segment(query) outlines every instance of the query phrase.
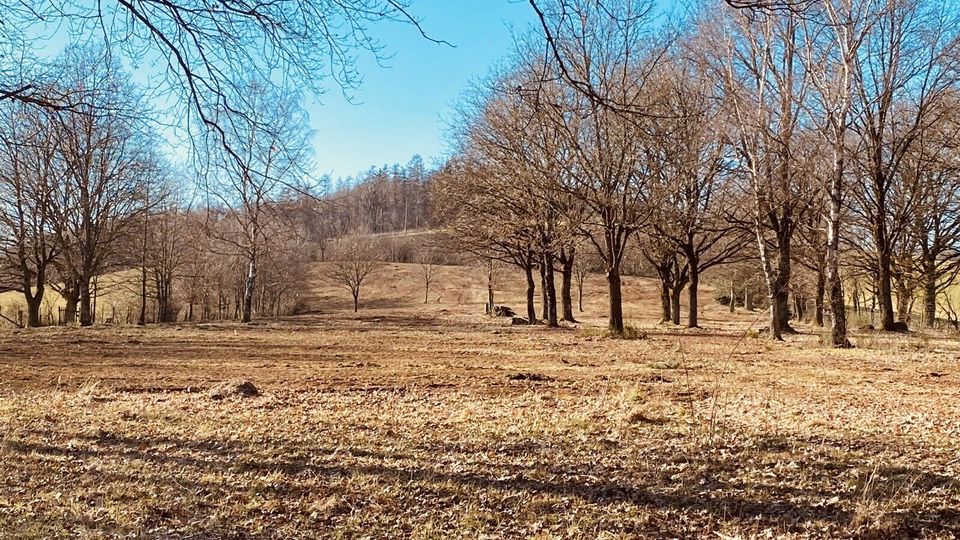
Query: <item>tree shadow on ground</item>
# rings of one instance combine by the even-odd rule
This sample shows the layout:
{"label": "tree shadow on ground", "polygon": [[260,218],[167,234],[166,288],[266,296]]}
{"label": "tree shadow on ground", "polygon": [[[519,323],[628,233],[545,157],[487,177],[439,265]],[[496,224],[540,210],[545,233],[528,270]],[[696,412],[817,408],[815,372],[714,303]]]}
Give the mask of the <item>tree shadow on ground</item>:
{"label": "tree shadow on ground", "polygon": [[[615,508],[639,507],[649,512],[751,528],[767,528],[783,532],[827,531],[828,535],[860,535],[865,513],[895,509],[896,525],[885,524],[884,533],[895,537],[960,532],[960,509],[935,503],[960,499],[960,480],[906,465],[868,466],[868,455],[825,443],[811,448],[811,442],[781,437],[752,438],[749,448],[726,447],[679,454],[673,446],[649,449],[631,459],[605,460],[603,464],[555,459],[548,450],[525,444],[514,452],[489,445],[432,444],[406,451],[302,445],[288,440],[245,442],[235,440],[150,438],[103,433],[96,435],[66,435],[50,432],[26,432],[3,443],[8,455],[113,463],[143,462],[169,468],[185,484],[210,475],[234,476],[280,474],[288,486],[296,486],[306,479],[327,483],[359,475],[374,479],[377,485],[392,484],[414,494],[424,504],[458,497],[483,506],[489,492],[508,495],[572,498],[588,505]],[[683,463],[679,473],[662,472],[658,465]],[[660,522],[650,533],[669,534],[673,526]],[[746,477],[743,470],[749,465],[767,473]],[[302,485],[287,494],[293,496],[310,495]],[[788,469],[773,466],[785,459],[795,460]],[[838,481],[849,477],[863,477],[861,482]],[[468,467],[443,466],[450,463],[471,463]],[[125,467],[117,466],[110,472],[115,476]],[[235,489],[227,485],[216,488],[225,491]],[[474,458],[479,455],[491,456],[483,461]],[[265,455],[264,447],[275,449]]]}

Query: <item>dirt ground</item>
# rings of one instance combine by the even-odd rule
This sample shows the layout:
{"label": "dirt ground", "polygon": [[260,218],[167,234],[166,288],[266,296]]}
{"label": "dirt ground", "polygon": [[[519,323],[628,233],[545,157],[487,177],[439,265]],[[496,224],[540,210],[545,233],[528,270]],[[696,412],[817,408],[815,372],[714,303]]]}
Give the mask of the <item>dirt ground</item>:
{"label": "dirt ground", "polygon": [[[358,315],[343,310],[349,297],[317,280],[313,314],[247,326],[231,323],[190,324],[158,328],[115,327],[0,331],[0,538],[954,538],[960,535],[960,341],[943,335],[854,336],[859,348],[839,352],[820,348],[817,333],[804,325],[784,344],[769,343],[750,329],[763,324],[761,313],[728,313],[704,294],[704,329],[687,331],[654,324],[652,284],[632,279],[627,284],[629,317],[649,336],[640,340],[612,340],[602,335],[603,300],[597,275],[581,323],[552,331],[542,327],[514,327],[478,314],[479,278],[448,268],[440,286],[425,306],[422,289],[408,279],[383,279]],[[212,390],[231,380],[249,380],[260,390],[254,397]],[[501,296],[517,308],[520,291],[509,285]],[[384,272],[414,272],[400,266]]]}

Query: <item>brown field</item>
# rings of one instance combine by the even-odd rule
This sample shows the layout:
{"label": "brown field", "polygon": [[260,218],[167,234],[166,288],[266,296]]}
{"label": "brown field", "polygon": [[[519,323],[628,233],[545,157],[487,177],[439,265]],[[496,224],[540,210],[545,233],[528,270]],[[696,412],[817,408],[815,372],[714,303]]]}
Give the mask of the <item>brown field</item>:
{"label": "brown field", "polygon": [[[685,331],[655,325],[655,291],[649,281],[627,280],[627,318],[650,335],[644,340],[611,340],[602,334],[604,300],[601,277],[593,276],[583,325],[551,331],[541,327],[513,327],[477,314],[483,293],[479,271],[443,267],[438,288],[426,306],[412,267],[394,266],[382,273],[359,315],[346,311],[348,296],[317,281],[310,315],[252,325],[204,324],[142,329],[131,326],[0,332],[0,538],[37,538],[954,538],[960,534],[960,341],[944,335],[856,336],[857,350],[824,350],[810,329],[782,344],[767,343],[749,329],[763,325],[760,313],[728,314],[703,291],[703,330]],[[232,379],[248,379],[260,389],[260,396],[213,399],[210,388]],[[499,295],[520,308],[519,280],[508,279]]]}

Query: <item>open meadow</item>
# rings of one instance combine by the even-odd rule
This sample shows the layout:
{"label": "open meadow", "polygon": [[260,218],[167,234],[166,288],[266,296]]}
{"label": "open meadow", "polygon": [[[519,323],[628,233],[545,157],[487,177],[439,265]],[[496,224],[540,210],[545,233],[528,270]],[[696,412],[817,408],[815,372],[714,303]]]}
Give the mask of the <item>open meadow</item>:
{"label": "open meadow", "polygon": [[370,539],[585,540],[960,539],[960,0],[120,0],[0,0],[0,540],[245,540]]}
{"label": "open meadow", "polygon": [[[408,266],[389,266],[364,295],[360,314],[351,313],[349,295],[314,278],[313,313],[248,325],[232,323],[3,330],[0,334],[0,538],[955,538],[960,532],[960,340],[943,335],[854,335],[856,350],[824,349],[810,327],[776,345],[751,331],[764,316],[703,301],[702,330],[657,326],[654,282],[628,277],[624,286],[627,320],[648,335],[642,340],[609,339],[601,331],[605,307],[602,276],[590,276],[582,323],[558,329],[517,326],[481,315],[483,283],[478,271],[445,266],[426,305]],[[520,307],[522,292],[510,279],[497,302]]]}

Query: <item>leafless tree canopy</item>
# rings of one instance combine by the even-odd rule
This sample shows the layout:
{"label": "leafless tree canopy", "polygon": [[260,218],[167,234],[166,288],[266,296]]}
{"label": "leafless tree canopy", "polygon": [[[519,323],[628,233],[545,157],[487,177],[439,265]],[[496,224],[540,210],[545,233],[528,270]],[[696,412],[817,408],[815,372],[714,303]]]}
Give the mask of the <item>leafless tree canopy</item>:
{"label": "leafless tree canopy", "polygon": [[[407,23],[420,32],[412,3],[388,0],[256,3],[133,1],[91,5],[74,0],[9,2],[0,35],[0,120],[0,287],[22,291],[29,325],[44,324],[44,291],[55,290],[68,304],[60,318],[93,324],[101,275],[135,270],[138,320],[250,319],[304,309],[299,293],[311,259],[331,264],[330,278],[349,290],[356,306],[379,261],[419,264],[425,300],[429,301],[438,263],[475,261],[486,275],[488,311],[507,264],[523,272],[527,323],[572,324],[589,270],[605,274],[609,332],[624,334],[623,276],[638,273],[659,280],[663,323],[700,326],[701,283],[717,284],[729,309],[768,307],[770,336],[781,340],[801,320],[830,326],[830,345],[848,347],[847,320],[873,305],[873,323],[886,330],[902,329],[917,316],[927,326],[956,311],[950,296],[960,270],[957,127],[960,123],[959,7],[945,0],[719,1],[708,3],[676,20],[666,20],[656,2],[641,0],[527,0],[536,24],[517,37],[515,51],[460,102],[455,112],[451,156],[432,170],[417,157],[404,166],[374,168],[356,179],[316,178],[304,100],[333,87],[349,89],[358,84],[357,55],[384,53],[370,29],[379,22]],[[59,59],[32,58],[30,44],[54,33],[77,42]],[[193,143],[187,163],[175,162],[161,152],[160,133],[188,134]],[[142,85],[134,84],[123,68],[142,70]],[[180,113],[184,122],[169,126],[169,112]]]}
{"label": "leafless tree canopy", "polygon": [[[957,115],[957,8],[947,1],[728,2],[711,4],[675,25],[661,21],[653,3],[627,0],[529,0],[539,24],[504,70],[474,92],[475,102],[463,110],[459,153],[438,178],[437,206],[465,210],[441,217],[455,236],[526,270],[529,319],[534,321],[532,269],[541,268],[545,299],[553,294],[548,278],[561,254],[557,243],[543,242],[539,227],[552,232],[551,216],[561,216],[571,246],[584,239],[603,262],[609,283],[611,332],[623,332],[619,285],[624,260],[637,248],[661,282],[664,319],[679,324],[679,291],[689,289],[688,325],[697,326],[697,291],[701,272],[757,257],[771,306],[770,334],[777,339],[792,331],[791,319],[805,317],[807,292],[814,298],[817,323],[829,313],[833,346],[848,347],[844,282],[865,278],[880,307],[880,326],[889,331],[907,323],[916,291],[923,289],[924,322],[934,324],[938,296],[955,276],[952,208],[953,176],[942,165],[957,156],[947,134]],[[550,301],[544,300],[545,314],[552,324]]]}
{"label": "leafless tree canopy", "polygon": [[377,253],[375,244],[368,239],[357,237],[349,237],[338,240],[335,259],[328,269],[328,278],[334,283],[347,289],[351,294],[354,312],[359,311],[361,293],[365,284],[375,277],[382,264],[380,260],[381,255]]}

